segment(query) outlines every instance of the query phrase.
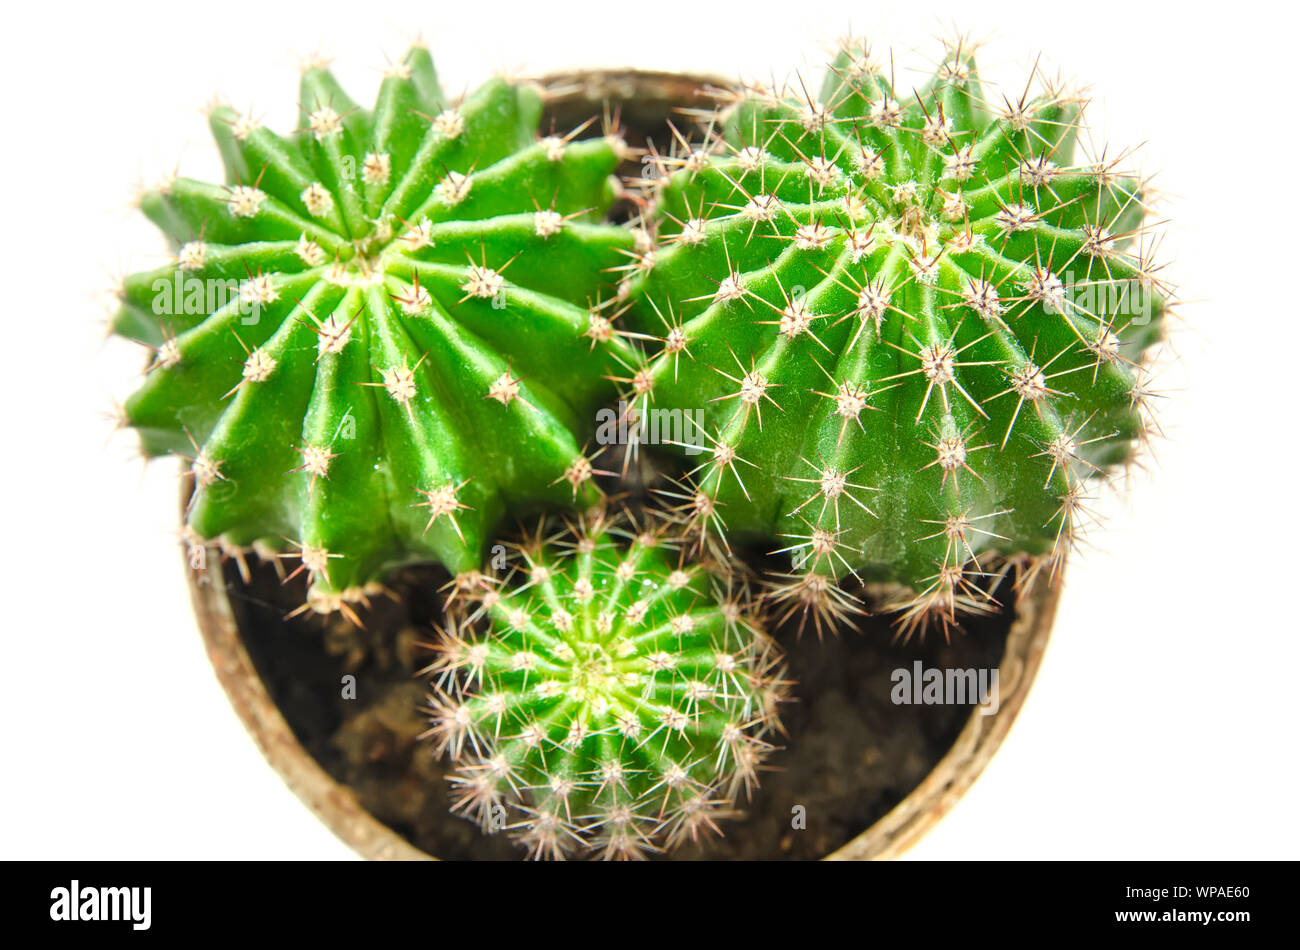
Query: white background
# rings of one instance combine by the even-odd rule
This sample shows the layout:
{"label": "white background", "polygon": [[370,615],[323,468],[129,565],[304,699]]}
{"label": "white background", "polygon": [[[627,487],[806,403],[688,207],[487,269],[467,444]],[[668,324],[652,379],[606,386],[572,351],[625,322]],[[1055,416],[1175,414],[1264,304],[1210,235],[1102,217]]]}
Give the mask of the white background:
{"label": "white background", "polygon": [[129,433],[113,436],[106,411],[130,389],[142,358],[134,347],[104,341],[105,292],[121,274],[161,263],[162,241],[130,206],[133,185],[174,169],[209,180],[219,171],[201,107],[217,94],[262,112],[272,128],[296,128],[296,59],[318,50],[336,56],[337,73],[362,103],[376,90],[381,66],[419,32],[430,44],[448,91],[474,85],[499,68],[537,72],[588,64],[756,74],[798,66],[816,76],[822,53],[851,25],[921,74],[954,24],[988,40],[982,70],[1012,87],[1041,51],[1046,66],[1091,83],[1098,136],[1122,146],[1145,142],[1141,161],[1167,193],[1173,271],[1189,301],[1173,341],[1177,359],[1161,377],[1165,434],[1147,474],[1102,502],[1108,525],[1070,566],[1067,592],[1040,677],[1003,750],[954,812],[911,853],[914,858],[1300,857],[1296,814],[1297,552],[1297,374],[1296,220],[1295,15],[1278,4],[958,3],[905,4],[796,2],[420,3],[263,3],[22,5],[7,12],[0,61],[6,97],[0,183],[0,336],[3,641],[0,721],[0,858],[350,858],[259,758],[218,688],[196,634],[176,545],[176,477],[171,463],[142,466]]}

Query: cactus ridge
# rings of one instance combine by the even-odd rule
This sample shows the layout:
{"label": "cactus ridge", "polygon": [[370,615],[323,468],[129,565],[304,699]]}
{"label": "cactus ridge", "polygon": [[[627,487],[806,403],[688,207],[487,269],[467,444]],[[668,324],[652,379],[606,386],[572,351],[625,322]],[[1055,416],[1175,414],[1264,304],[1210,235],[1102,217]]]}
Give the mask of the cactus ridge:
{"label": "cactus ridge", "polygon": [[1090,480],[1129,460],[1148,431],[1149,384],[1143,358],[1160,333],[1173,294],[1155,262],[1146,183],[1120,170],[1128,157],[1075,160],[1085,102],[1050,82],[1040,95],[986,96],[968,44],[949,46],[933,79],[909,99],[898,93],[862,44],[849,42],[836,55],[817,96],[804,85],[747,89],[701,120],[705,141],[688,146],[682,136],[649,183],[636,263],[619,289],[631,325],[660,341],[633,392],[637,416],[658,409],[703,411],[702,459],[675,498],[678,513],[701,537],[726,540],[726,532],[779,539],[792,569],[773,586],[777,603],[830,622],[855,609],[833,582],[846,577],[904,592],[903,632],[993,607],[988,590],[1009,562],[1054,566],[1087,521]]}
{"label": "cactus ridge", "polygon": [[458,572],[473,569],[503,512],[515,504],[593,502],[592,467],[579,444],[592,409],[615,385],[608,379],[637,355],[589,304],[608,295],[604,283],[632,245],[625,229],[599,223],[619,188],[613,174],[627,149],[615,133],[591,139],[537,134],[543,94],[535,87],[494,78],[456,104],[443,95],[428,51],[417,47],[386,71],[373,111],[358,108],[319,61],[306,66],[301,79],[302,127],[284,137],[224,105],[211,110],[210,123],[229,177],[222,186],[176,177],[142,196],[141,207],[170,240],[175,259],[165,267],[126,278],[114,331],[154,350],[143,384],[124,408],[148,455],[176,454],[189,460],[195,488],[188,514],[189,533],[237,553],[256,543],[296,560],[311,577],[311,605],[325,611],[363,598],[390,566],[429,559]]}
{"label": "cactus ridge", "polygon": [[595,514],[575,527],[546,523],[517,549],[514,571],[499,585],[479,586],[476,610],[442,637],[434,664],[429,733],[436,751],[454,759],[453,808],[489,831],[507,830],[536,858],[561,858],[577,852],[609,859],[640,858],[717,831],[738,797],[754,788],[784,692],[778,649],[751,617],[744,598],[698,563],[681,562],[661,528],[639,528],[626,519]]}

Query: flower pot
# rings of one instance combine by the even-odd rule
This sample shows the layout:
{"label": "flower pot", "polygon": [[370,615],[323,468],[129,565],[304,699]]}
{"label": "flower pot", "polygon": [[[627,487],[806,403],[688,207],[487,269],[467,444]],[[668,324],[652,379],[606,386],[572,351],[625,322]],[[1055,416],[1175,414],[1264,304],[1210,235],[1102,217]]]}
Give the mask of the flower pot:
{"label": "flower pot", "polygon": [[[888,623],[877,618],[822,644],[810,636],[791,645],[793,666],[805,662],[814,673],[798,703],[787,747],[794,753],[800,737],[814,737],[803,758],[773,759],[776,774],[763,784],[758,796],[769,795],[759,818],[766,851],[724,857],[816,857],[851,860],[897,857],[932,827],[970,786],[1004,739],[1036,674],[1057,605],[1060,573],[1053,584],[1044,578],[996,619],[979,621],[968,635],[955,634],[953,643],[891,644]],[[278,595],[275,579],[258,581],[271,567],[258,566],[253,589],[214,547],[205,556],[206,571],[191,572],[191,594],[201,634],[219,680],[254,741],[283,780],[339,838],[366,858],[400,860],[467,855],[465,840],[478,832],[454,817],[457,844],[444,850],[433,835],[413,833],[415,815],[385,822],[363,803],[387,782],[420,784],[420,773],[404,767],[396,774],[392,763],[431,760],[429,748],[414,745],[419,726],[416,700],[376,730],[384,735],[358,757],[361,779],[345,784],[337,761],[324,755],[321,737],[308,726],[312,696],[288,698],[275,659],[279,651],[303,648],[309,638],[296,636],[290,625],[323,624],[317,619],[281,620],[294,607],[292,588],[286,588],[280,604],[250,608]],[[549,116],[557,128],[571,128],[594,115],[617,114],[632,145],[649,134],[664,148],[674,111],[712,104],[706,89],[728,84],[708,77],[641,71],[597,71],[546,76]],[[896,729],[886,697],[891,671],[910,667],[918,657],[937,665],[996,667],[999,703],[994,713],[967,706],[908,711],[904,730]],[[415,685],[408,667],[390,663],[391,697],[406,696]],[[818,799],[839,805],[803,804],[799,781],[818,770]],[[323,703],[337,701],[337,679],[322,676],[315,696]],[[875,687],[865,699],[847,671],[868,669]],[[417,612],[396,619],[391,629],[419,629],[428,619]],[[436,573],[425,572],[406,586],[416,592],[437,587]],[[862,737],[852,741],[838,734],[842,716]],[[806,807],[808,832],[786,816]],[[413,793],[411,811],[433,811],[426,800]],[[725,828],[729,837],[752,833],[743,826]],[[374,775],[363,772],[369,755],[376,761]],[[870,794],[854,785],[869,775]],[[474,856],[495,857],[514,852],[510,849]]]}

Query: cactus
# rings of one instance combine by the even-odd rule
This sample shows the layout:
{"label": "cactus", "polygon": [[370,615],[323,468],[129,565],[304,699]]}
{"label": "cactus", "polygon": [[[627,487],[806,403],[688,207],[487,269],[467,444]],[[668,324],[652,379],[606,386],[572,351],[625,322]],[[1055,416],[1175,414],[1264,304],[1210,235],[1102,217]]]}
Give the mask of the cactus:
{"label": "cactus", "polygon": [[662,531],[594,514],[575,528],[545,523],[517,549],[517,567],[502,585],[478,589],[482,599],[467,625],[454,625],[436,646],[430,732],[436,751],[455,760],[453,808],[493,832],[506,828],[537,858],[560,858],[579,851],[608,859],[639,858],[716,831],[737,797],[753,789],[783,691],[778,650],[750,616],[744,601],[702,566],[681,563]]}
{"label": "cactus", "polygon": [[210,121],[229,179],[220,186],[177,177],[144,194],[139,205],[172,242],[172,264],[125,279],[114,330],[154,350],[144,383],[125,405],[125,420],[140,432],[145,454],[184,456],[195,479],[188,531],[237,552],[254,543],[299,561],[312,580],[309,603],[318,609],[347,608],[394,564],[429,559],[460,573],[478,567],[484,545],[505,510],[527,504],[593,502],[592,468],[579,443],[591,412],[634,352],[588,304],[605,296],[605,271],[623,261],[632,242],[624,229],[600,223],[618,188],[614,173],[627,148],[614,130],[601,139],[537,134],[543,98],[535,87],[494,78],[455,105],[443,95],[428,51],[416,47],[386,71],[373,112],[354,105],[322,62],[308,64],[301,77],[302,128],[284,137],[224,105],[211,110]]}
{"label": "cactus", "polygon": [[1120,171],[1125,157],[1076,160],[1084,102],[1051,83],[1038,95],[987,96],[968,46],[950,46],[931,82],[909,98],[895,89],[861,44],[844,44],[816,98],[803,86],[746,89],[705,120],[707,139],[662,157],[646,203],[640,251],[620,289],[634,326],[659,338],[657,356],[636,378],[636,412],[704,410],[704,429],[693,441],[706,450],[678,495],[682,517],[704,538],[727,543],[728,535],[779,538],[792,569],[774,582],[773,598],[821,624],[857,607],[836,581],[850,576],[894,593],[904,633],[994,605],[983,578],[1009,563],[1055,564],[1086,521],[1090,479],[1130,459],[1147,426],[1144,354],[1158,338],[1171,293],[1153,262],[1145,183]]}

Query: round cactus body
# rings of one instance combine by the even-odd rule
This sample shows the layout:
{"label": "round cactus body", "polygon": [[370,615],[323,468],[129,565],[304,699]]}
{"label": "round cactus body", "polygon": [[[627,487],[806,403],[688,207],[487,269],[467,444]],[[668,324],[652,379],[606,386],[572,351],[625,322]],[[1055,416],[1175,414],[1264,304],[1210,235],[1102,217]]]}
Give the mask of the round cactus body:
{"label": "round cactus body", "polygon": [[1089,478],[1128,460],[1145,429],[1143,355],[1159,336],[1169,294],[1152,263],[1142,183],[1121,173],[1118,161],[1076,159],[1083,102],[1052,87],[1039,95],[987,95],[968,49],[949,49],[932,81],[912,96],[903,96],[860,46],[847,45],[831,64],[819,96],[795,86],[740,94],[709,122],[705,144],[664,158],[644,225],[656,238],[622,288],[640,328],[661,340],[657,357],[639,378],[640,415],[666,408],[700,413],[699,454],[681,508],[701,531],[778,538],[793,567],[777,593],[795,609],[840,612],[844,603],[831,580],[853,575],[866,583],[905,588],[909,626],[989,604],[975,580],[1012,558],[1047,558],[1062,551],[1081,526]]}
{"label": "round cactus body", "polygon": [[302,128],[284,137],[226,106],[213,109],[210,122],[229,176],[224,186],[177,178],[144,195],[140,206],[173,243],[173,263],[126,279],[114,330],[155,350],[144,384],[124,408],[148,455],[174,453],[190,460],[195,486],[188,524],[197,536],[239,547],[260,542],[297,559],[312,577],[312,605],[324,610],[352,600],[395,563],[432,559],[458,572],[478,567],[485,541],[508,506],[593,499],[592,469],[579,444],[591,414],[632,352],[587,305],[602,298],[606,270],[621,264],[631,243],[624,230],[599,223],[615,194],[621,139],[537,136],[542,97],[534,87],[493,79],[455,105],[442,95],[428,51],[418,47],[386,72],[373,112],[355,106],[321,64],[304,69],[300,93]]}
{"label": "round cactus body", "polygon": [[735,800],[754,786],[782,694],[778,650],[722,582],[698,565],[682,566],[659,533],[596,517],[575,531],[565,528],[522,545],[514,579],[485,593],[480,610],[487,630],[453,629],[437,647],[431,733],[438,753],[449,753],[459,766],[454,776],[454,810],[476,819],[488,831],[508,830],[538,858],[560,858],[575,852],[607,858],[637,858],[717,830]]}

